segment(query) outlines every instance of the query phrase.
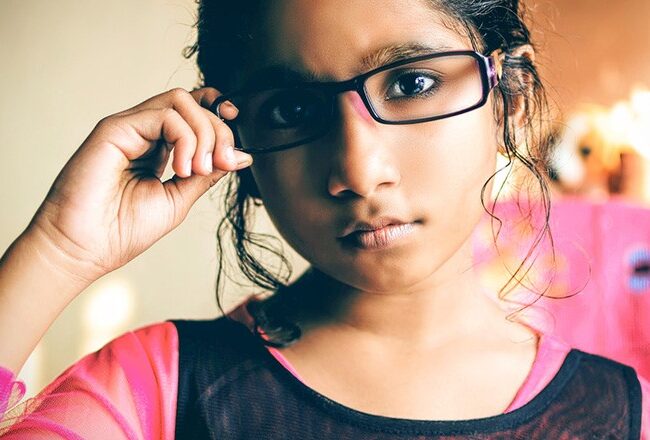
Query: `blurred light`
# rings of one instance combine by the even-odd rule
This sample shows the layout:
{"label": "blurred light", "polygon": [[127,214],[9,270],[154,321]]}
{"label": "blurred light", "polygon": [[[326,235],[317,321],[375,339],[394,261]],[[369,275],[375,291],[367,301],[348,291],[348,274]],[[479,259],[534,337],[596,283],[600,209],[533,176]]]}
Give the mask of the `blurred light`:
{"label": "blurred light", "polygon": [[[575,188],[580,186],[585,179],[588,165],[593,172],[599,166],[610,175],[620,171],[622,155],[631,153],[641,159],[634,165],[643,170],[638,182],[631,181],[634,188],[630,187],[630,191],[640,186],[640,191],[635,192],[646,202],[650,202],[650,180],[647,175],[650,165],[650,90],[643,88],[635,88],[627,100],[622,100],[608,108],[595,105],[585,105],[580,111],[568,118],[559,143],[553,154],[552,162],[565,188]],[[593,142],[598,151],[597,162],[591,161],[590,165],[585,164],[585,159],[578,154],[584,141]]]}
{"label": "blurred light", "polygon": [[86,325],[98,329],[115,327],[126,323],[131,315],[132,309],[132,296],[129,288],[125,284],[112,283],[94,292],[90,297],[87,303],[84,315]]}
{"label": "blurred light", "polygon": [[18,378],[25,383],[26,388],[26,392],[22,399],[25,400],[33,397],[46,385],[43,380],[43,369],[44,365],[43,346],[42,340],[36,347],[27,360],[19,373]]}
{"label": "blurred light", "polygon": [[626,145],[647,159],[650,159],[650,91],[643,89],[637,89],[633,91],[629,100],[616,103],[609,111],[603,112],[599,119],[599,124],[601,128],[604,139],[615,145]]}
{"label": "blurred light", "polygon": [[98,349],[127,329],[133,314],[134,305],[133,292],[127,284],[115,281],[101,286],[89,293],[83,312],[84,330],[83,328],[84,339],[81,349],[81,355]]}
{"label": "blurred light", "polygon": [[629,135],[630,144],[643,156],[647,159],[650,159],[650,90],[636,89],[632,95],[630,102],[631,111],[634,116],[634,123]]}

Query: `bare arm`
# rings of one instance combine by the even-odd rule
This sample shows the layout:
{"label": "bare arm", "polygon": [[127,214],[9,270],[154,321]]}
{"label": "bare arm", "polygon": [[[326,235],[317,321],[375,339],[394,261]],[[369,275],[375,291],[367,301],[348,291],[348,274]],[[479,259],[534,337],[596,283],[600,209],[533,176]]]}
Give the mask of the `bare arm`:
{"label": "bare arm", "polygon": [[[205,108],[220,94],[215,89],[205,88],[190,93],[176,89],[154,97],[132,108],[106,118],[100,122],[64,167],[26,230],[10,247],[0,261],[0,365],[17,373],[44,333],[68,304],[96,279],[126,264],[180,224],[198,198],[227,173],[250,165],[252,158],[248,155],[231,149],[234,144],[232,132],[219,118]],[[160,179],[172,153],[175,176],[163,183]],[[237,116],[233,107],[230,118]]]}
{"label": "bare arm", "polygon": [[92,282],[84,277],[81,263],[75,270],[76,261],[49,240],[39,230],[27,229],[10,247],[0,261],[0,346],[0,364],[17,374],[26,360],[50,325],[70,302]]}

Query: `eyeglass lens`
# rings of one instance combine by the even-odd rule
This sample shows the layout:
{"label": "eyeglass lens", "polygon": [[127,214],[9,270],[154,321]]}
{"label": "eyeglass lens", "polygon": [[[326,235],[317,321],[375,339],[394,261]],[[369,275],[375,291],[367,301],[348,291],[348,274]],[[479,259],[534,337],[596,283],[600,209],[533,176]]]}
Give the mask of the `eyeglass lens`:
{"label": "eyeglass lens", "polygon": [[383,120],[393,122],[409,121],[430,118],[454,113],[472,107],[481,101],[483,94],[483,85],[477,60],[470,56],[458,55],[430,59],[400,66],[371,76],[365,83],[366,94],[378,116]]}

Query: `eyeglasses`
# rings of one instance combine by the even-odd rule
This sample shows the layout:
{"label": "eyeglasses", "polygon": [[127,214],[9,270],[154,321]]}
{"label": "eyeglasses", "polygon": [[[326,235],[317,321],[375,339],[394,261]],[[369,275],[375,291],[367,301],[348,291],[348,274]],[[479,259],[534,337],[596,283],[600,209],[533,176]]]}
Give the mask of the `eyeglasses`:
{"label": "eyeglasses", "polygon": [[349,91],[356,91],[361,97],[371,116],[379,123],[396,125],[429,122],[462,114],[483,106],[487,101],[490,92],[498,83],[501,73],[501,51],[496,51],[488,56],[472,51],[452,51],[418,56],[391,63],[343,82],[302,82],[284,85],[247,88],[220,96],[212,105],[212,111],[220,116],[223,106],[231,102],[239,111],[235,120],[226,121],[237,136],[238,148],[247,153],[266,153],[291,148],[311,142],[326,135],[336,118],[336,95]]}

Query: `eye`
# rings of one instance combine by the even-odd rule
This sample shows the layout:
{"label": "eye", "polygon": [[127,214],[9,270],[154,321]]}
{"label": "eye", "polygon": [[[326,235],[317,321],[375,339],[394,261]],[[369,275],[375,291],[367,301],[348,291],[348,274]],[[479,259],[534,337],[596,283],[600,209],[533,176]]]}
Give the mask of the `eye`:
{"label": "eye", "polygon": [[311,123],[316,120],[322,112],[322,103],[314,96],[296,91],[289,92],[280,92],[268,99],[261,107],[258,113],[258,123],[264,124],[267,128],[278,129],[286,129],[300,127]]}
{"label": "eye", "polygon": [[435,92],[439,87],[439,79],[435,76],[428,72],[406,72],[395,76],[391,84],[390,84],[386,93],[386,99],[394,99],[414,97],[422,97],[427,96],[431,93]]}

